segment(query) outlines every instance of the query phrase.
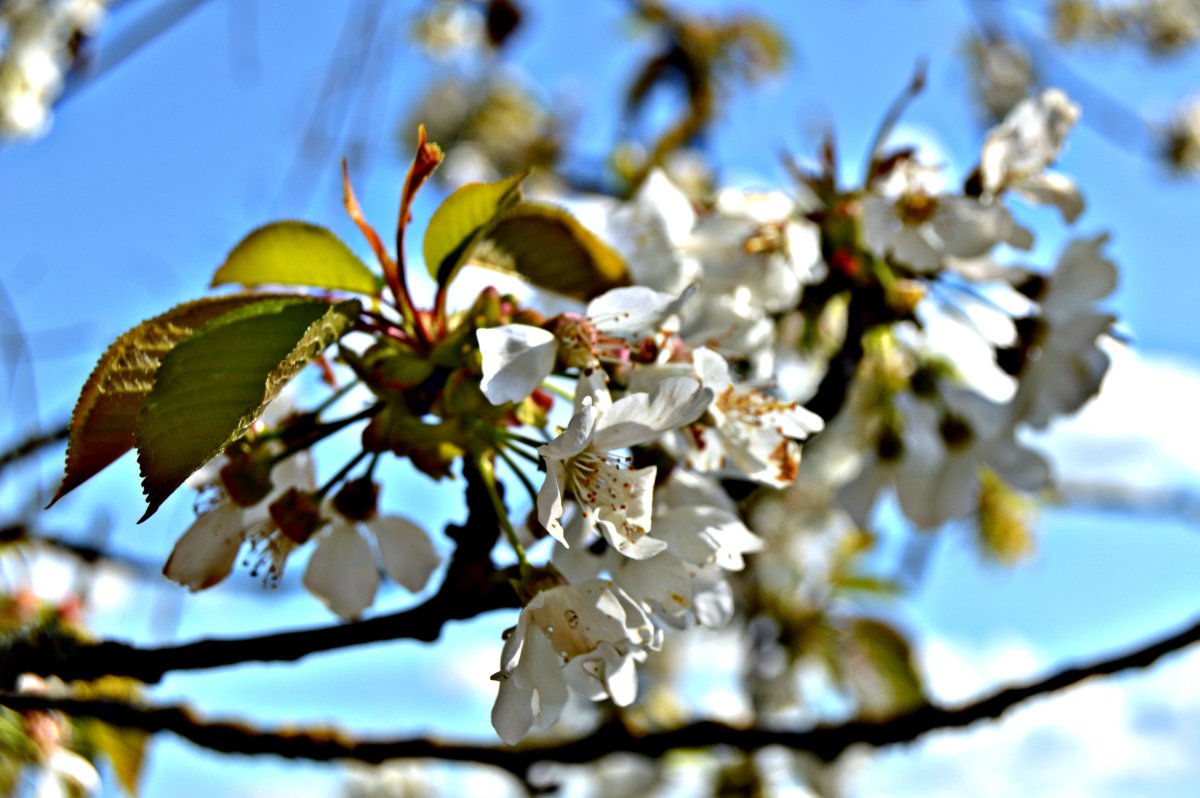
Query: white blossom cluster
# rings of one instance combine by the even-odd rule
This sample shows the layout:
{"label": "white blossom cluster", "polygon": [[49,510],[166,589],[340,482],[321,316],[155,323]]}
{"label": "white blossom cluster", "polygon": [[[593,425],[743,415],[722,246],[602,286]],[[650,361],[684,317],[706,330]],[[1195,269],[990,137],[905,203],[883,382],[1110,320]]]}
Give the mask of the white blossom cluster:
{"label": "white blossom cluster", "polygon": [[[627,705],[636,698],[636,665],[660,647],[664,627],[723,626],[733,615],[733,594],[724,573],[744,568],[744,555],[762,549],[765,537],[800,534],[796,514],[759,513],[769,528],[752,529],[716,477],[731,477],[770,488],[790,489],[799,475],[800,443],[825,427],[823,420],[780,391],[774,376],[783,351],[794,348],[783,323],[811,287],[829,279],[862,280],[867,268],[890,298],[905,284],[970,283],[1023,300],[1025,315],[1009,315],[1007,339],[989,342],[1010,383],[1007,400],[989,399],[926,348],[921,327],[898,316],[865,336],[865,351],[842,411],[820,438],[823,450],[844,452],[819,480],[803,480],[796,489],[826,496],[816,503],[842,513],[858,528],[868,528],[879,496],[893,490],[905,515],[920,529],[979,513],[983,483],[998,479],[1017,491],[1037,491],[1051,479],[1047,461],[1019,441],[1017,431],[1075,411],[1097,390],[1108,360],[1096,344],[1115,319],[1094,307],[1115,287],[1115,268],[1102,254],[1103,236],[1071,242],[1050,275],[999,262],[995,255],[1032,249],[1033,235],[1009,210],[1010,197],[1055,208],[1072,223],[1083,211],[1083,198],[1070,179],[1050,169],[1080,111],[1061,91],[1049,90],[1018,105],[986,138],[977,171],[962,192],[947,189],[937,171],[904,157],[859,190],[799,202],[780,192],[721,191],[708,208],[698,209],[662,173],[653,173],[630,202],[611,205],[603,233],[625,255],[635,286],[608,291],[578,313],[561,314],[540,325],[510,324],[478,330],[483,392],[494,405],[524,401],[552,374],[576,379],[573,414],[559,435],[537,449],[546,472],[536,502],[537,519],[556,542],[550,561],[561,582],[532,595],[504,646],[493,723],[508,744],[557,721],[570,688],[589,698]],[[819,221],[835,204],[850,220],[853,233],[838,243]],[[667,460],[630,456],[648,445],[666,454]]]}
{"label": "white blossom cluster", "polygon": [[[507,744],[557,722],[571,692],[624,707],[637,699],[640,665],[663,646],[666,629],[725,626],[735,616],[735,591],[728,575],[746,568],[746,556],[767,548],[771,557],[750,582],[788,593],[794,606],[826,605],[865,544],[881,497],[894,493],[901,512],[919,530],[973,517],[997,553],[1025,550],[1013,497],[1045,488],[1050,466],[1019,434],[1078,410],[1098,389],[1109,362],[1097,343],[1116,319],[1096,305],[1116,288],[1116,267],[1103,256],[1104,235],[1071,240],[1050,273],[1019,265],[1035,238],[1009,204],[1050,205],[1068,225],[1083,213],[1084,199],[1070,178],[1051,170],[1080,111],[1061,91],[1051,89],[1020,102],[986,137],[976,169],[955,189],[913,151],[875,152],[864,185],[839,189],[832,149],[818,175],[797,169],[799,195],[726,189],[696,205],[664,174],[654,171],[630,200],[605,202],[599,233],[625,258],[630,282],[549,318],[488,287],[459,342],[462,419],[445,412],[445,420],[480,432],[479,471],[502,458],[525,483],[534,506],[529,526],[534,537],[549,537],[549,553],[534,563],[509,518],[500,520],[519,563],[510,576],[524,607],[503,645],[492,724]],[[197,478],[215,497],[179,541],[164,570],[168,578],[198,591],[225,579],[242,551],[253,572],[277,581],[294,550],[314,542],[303,584],[345,620],[371,607],[382,573],[413,591],[421,591],[440,561],[426,533],[407,518],[376,514],[375,456],[363,477],[346,479],[357,458],[323,487],[317,487],[306,445],[287,447],[278,408]],[[1004,389],[985,391],[934,345],[933,320],[966,318],[961,337],[976,336]],[[861,707],[887,707],[886,679],[857,675],[855,687]],[[901,648],[897,633],[860,618],[854,628]],[[801,475],[801,445],[815,435],[816,472]],[[981,308],[1001,317],[990,334],[968,324]],[[570,414],[547,415],[553,391],[570,401]],[[512,454],[537,462],[541,484],[536,486]],[[425,464],[432,476],[448,475],[451,456]],[[846,657],[872,645],[846,638]],[[490,494],[498,514],[508,509],[493,483]],[[803,379],[780,379],[785,370],[805,372]]]}
{"label": "white blossom cluster", "polygon": [[[743,524],[731,500],[708,473],[734,473],[770,485],[786,484],[795,475],[800,457],[799,441],[823,427],[820,419],[797,405],[733,380],[725,359],[705,347],[689,350],[677,331],[676,314],[693,291],[679,297],[638,286],[613,290],[591,302],[584,315],[565,315],[546,328],[515,324],[479,331],[484,393],[496,404],[525,398],[560,364],[579,374],[572,418],[560,435],[538,448],[547,473],[537,497],[538,521],[558,543],[551,562],[567,583],[535,594],[505,645],[498,679],[501,686],[492,722],[506,743],[521,740],[532,727],[546,728],[557,720],[565,704],[567,684],[594,701],[607,697],[623,707],[636,697],[636,663],[661,646],[661,626],[684,627],[692,620],[712,628],[724,625],[732,615],[732,593],[721,572],[743,569],[743,554],[758,549],[761,541]],[[684,461],[660,482],[656,464],[634,468],[628,450],[661,441],[681,448]],[[625,384],[623,394],[614,399],[605,365]],[[643,363],[630,356],[652,350],[658,355]]]}
{"label": "white blossom cluster", "polygon": [[[278,583],[293,552],[311,540],[316,541],[303,578],[304,587],[342,619],[356,619],[373,604],[380,580],[380,571],[413,593],[423,589],[441,561],[426,531],[407,517],[369,512],[361,519],[349,519],[328,501],[317,507],[311,519],[291,521],[272,507],[297,492],[312,493],[317,487],[314,461],[309,452],[303,450],[281,461],[270,470],[271,489],[255,502],[236,501],[222,483],[220,472],[231,460],[227,454],[217,458],[192,476],[188,483],[210,499],[178,541],[162,571],[167,578],[194,591],[208,589],[227,578],[242,555],[254,576],[262,576],[267,583]],[[269,406],[257,429],[279,423],[291,410],[290,395],[283,395]]]}
{"label": "white blossom cluster", "polygon": [[74,62],[73,48],[84,37],[90,36],[98,27],[106,11],[108,0],[11,0],[0,5],[0,138],[33,138],[44,134],[50,126],[53,105],[62,91],[64,79]]}

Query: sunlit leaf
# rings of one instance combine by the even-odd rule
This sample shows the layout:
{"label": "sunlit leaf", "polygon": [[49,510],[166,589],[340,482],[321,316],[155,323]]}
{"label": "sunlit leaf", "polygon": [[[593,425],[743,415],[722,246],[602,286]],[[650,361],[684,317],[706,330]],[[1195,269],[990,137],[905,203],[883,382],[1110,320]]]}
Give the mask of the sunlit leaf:
{"label": "sunlit leaf", "polygon": [[[123,789],[128,795],[137,795],[138,784],[144,764],[149,734],[143,731],[112,726],[99,720],[79,718],[74,721],[78,735],[89,750],[78,750],[93,760],[99,755],[106,757]],[[90,700],[99,699],[117,699],[128,702],[135,702],[140,698],[142,684],[132,679],[112,676],[106,676],[91,682],[77,682],[73,684],[72,697]]]}
{"label": "sunlit leaf", "polygon": [[476,262],[517,273],[537,287],[586,301],[609,289],[631,284],[623,258],[562,208],[536,203],[523,202],[506,211],[487,235],[487,242]]}
{"label": "sunlit leaf", "polygon": [[230,252],[226,260],[213,277],[212,285],[237,284],[249,286],[270,285],[299,285],[373,295],[379,286],[379,280],[348,246],[326,228],[300,221],[281,221],[262,226],[249,234]]}
{"label": "sunlit leaf", "polygon": [[520,184],[525,177],[523,173],[492,183],[474,183],[465,185],[455,191],[435,212],[427,227],[423,249],[426,268],[439,285],[444,285],[451,281],[458,268],[464,263],[474,247],[483,239],[502,213],[518,201]]}
{"label": "sunlit leaf", "polygon": [[357,302],[330,304],[309,297],[270,298],[226,314],[171,350],[164,358],[135,426],[138,457],[148,508],[143,520],[149,517],[188,476],[248,430],[270,400],[309,362],[318,356],[347,330],[361,310]]}
{"label": "sunlit leaf", "polygon": [[885,717],[905,711],[924,702],[924,694],[908,641],[893,627],[881,621],[865,618],[858,618],[853,620],[844,635],[844,676],[858,698],[862,714],[869,717]]}
{"label": "sunlit leaf", "polygon": [[161,315],[140,324],[117,339],[102,356],[83,387],[71,418],[64,479],[51,504],[106,467],[135,445],[134,424],[146,398],[154,384],[154,376],[164,356],[173,348],[209,322],[235,309],[264,300],[264,294],[208,298],[180,305]]}
{"label": "sunlit leaf", "polygon": [[98,752],[106,757],[124,791],[130,795],[138,795],[138,783],[145,763],[146,749],[149,738],[147,733],[131,729],[119,728],[93,720],[89,733]]}

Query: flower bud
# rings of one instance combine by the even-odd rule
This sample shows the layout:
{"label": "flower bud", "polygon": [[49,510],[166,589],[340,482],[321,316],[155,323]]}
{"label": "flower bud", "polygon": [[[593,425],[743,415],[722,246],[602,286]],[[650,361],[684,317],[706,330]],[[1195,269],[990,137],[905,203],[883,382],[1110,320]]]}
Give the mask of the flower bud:
{"label": "flower bud", "polygon": [[324,523],[317,503],[312,494],[300,491],[293,487],[288,490],[268,507],[271,518],[281,533],[296,544],[301,544],[307,541]]}
{"label": "flower bud", "polygon": [[365,476],[354,480],[347,481],[334,497],[333,502],[335,509],[346,518],[353,521],[368,521],[377,514],[377,503],[380,487],[378,483],[374,483],[369,477]]}
{"label": "flower bud", "polygon": [[219,471],[220,480],[231,501],[240,507],[249,507],[259,503],[271,492],[273,485],[271,479],[272,464],[269,460],[246,453],[228,454],[228,461]]}

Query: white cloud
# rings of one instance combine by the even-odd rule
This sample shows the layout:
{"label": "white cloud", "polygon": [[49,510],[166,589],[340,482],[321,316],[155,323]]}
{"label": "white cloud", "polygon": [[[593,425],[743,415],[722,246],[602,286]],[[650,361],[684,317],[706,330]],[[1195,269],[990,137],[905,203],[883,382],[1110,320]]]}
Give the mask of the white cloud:
{"label": "white cloud", "polygon": [[[848,796],[960,796],[1090,797],[1137,795],[1186,795],[1200,774],[1200,764],[1193,755],[1200,743],[1200,687],[1193,676],[1200,663],[1200,651],[1192,649],[1150,670],[1096,679],[1020,706],[998,721],[927,735],[911,746],[892,747],[872,755],[856,752],[859,761],[847,771]],[[990,691],[1001,684],[1030,679],[1048,663],[1026,644],[1011,639],[972,649],[947,640],[931,640],[921,647],[923,665],[938,700],[957,703]]]}
{"label": "white cloud", "polygon": [[1200,487],[1200,420],[1195,409],[1200,406],[1200,365],[1183,359],[1140,353],[1112,342],[1105,347],[1113,362],[1097,397],[1076,416],[1064,420],[1031,440],[1053,452],[1059,477],[1063,483],[1112,484],[1157,491]]}

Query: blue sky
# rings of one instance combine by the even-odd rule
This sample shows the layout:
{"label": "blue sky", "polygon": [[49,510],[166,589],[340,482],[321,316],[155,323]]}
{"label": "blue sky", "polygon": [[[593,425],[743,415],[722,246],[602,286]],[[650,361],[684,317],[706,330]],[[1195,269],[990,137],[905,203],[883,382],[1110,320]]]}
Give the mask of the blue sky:
{"label": "blue sky", "polygon": [[[0,150],[0,282],[15,308],[35,363],[14,376],[11,410],[0,436],[16,438],[15,422],[34,413],[46,425],[64,418],[94,361],[116,334],[178,302],[199,296],[226,252],[251,228],[275,218],[304,218],[330,226],[358,248],[358,237],[341,210],[335,175],[340,150],[303,154],[302,139],[349,4],[305,0],[241,3],[212,0],[167,33],[70,98],[47,139]],[[981,564],[960,530],[950,530],[932,555],[926,582],[901,613],[922,636],[953,651],[1020,650],[1032,671],[1133,643],[1192,617],[1200,574],[1200,541],[1184,523],[1063,509],[1043,514],[1040,555],[1031,564],[1009,571]],[[862,154],[879,118],[921,57],[929,58],[929,90],[909,109],[904,130],[937,143],[953,171],[971,166],[981,142],[957,53],[964,4],[939,0],[854,0],[838,3],[751,3],[777,22],[797,49],[787,75],[733,101],[714,138],[716,156],[731,181],[782,185],[779,152],[811,153],[825,127],[832,127],[846,159]],[[438,650],[405,642],[313,658],[299,666],[249,666],[232,673],[171,677],[161,696],[191,698],[212,715],[252,713],[266,722],[329,720],[380,733],[488,734],[486,692],[464,683],[494,667],[506,614],[451,628]],[[1199,293],[1200,183],[1169,179],[1157,165],[1112,143],[1085,123],[1075,133],[1058,168],[1076,178],[1089,201],[1078,232],[1109,230],[1122,281],[1112,304],[1141,353],[1184,373],[1200,362],[1194,307]],[[602,156],[615,132],[614,105],[641,47],[619,49],[624,5],[611,2],[538,3],[514,50],[521,69],[578,110],[585,153]],[[235,585],[193,599],[164,585],[147,591],[118,619],[96,618],[105,632],[148,642],[172,627],[143,609],[148,595],[177,609],[179,637],[232,634],[326,622],[325,610],[301,593],[257,603]],[[397,37],[393,79],[370,112],[350,105],[346,125],[367,119],[371,129],[354,131],[372,155],[354,169],[361,202],[382,230],[390,227],[405,164],[396,155],[397,121],[435,69]],[[142,508],[129,458],[64,501],[46,521],[69,529],[100,503],[112,519],[112,545],[154,561],[164,556],[190,516],[190,499],[175,498],[149,524],[134,526]],[[1140,56],[1116,52],[1070,53],[1073,70],[1139,110],[1161,117],[1200,74],[1200,55],[1153,68]],[[196,795],[219,783],[227,793],[255,774],[270,773],[284,792],[337,779],[326,766],[276,764],[214,758],[169,740],[147,776],[147,795],[165,794],[180,774],[194,770]],[[1119,432],[1146,439],[1197,440],[1194,416],[1150,417],[1156,384],[1193,392],[1196,384],[1156,382],[1161,373],[1130,367],[1145,393],[1125,393],[1092,436]],[[1174,486],[1196,491],[1200,475],[1153,444],[1139,458],[1163,457]],[[1047,210],[1029,216],[1050,246],[1038,252],[1047,266],[1062,234]],[[124,16],[165,2],[128,3],[100,39],[119,34]],[[421,482],[447,508],[455,507],[453,489]],[[439,528],[448,510],[421,516],[429,528]],[[378,609],[394,609],[408,599],[389,593]],[[387,4],[396,23],[413,5]],[[417,209],[418,225],[429,213],[428,201]],[[1050,445],[1077,445],[1066,433]]]}

